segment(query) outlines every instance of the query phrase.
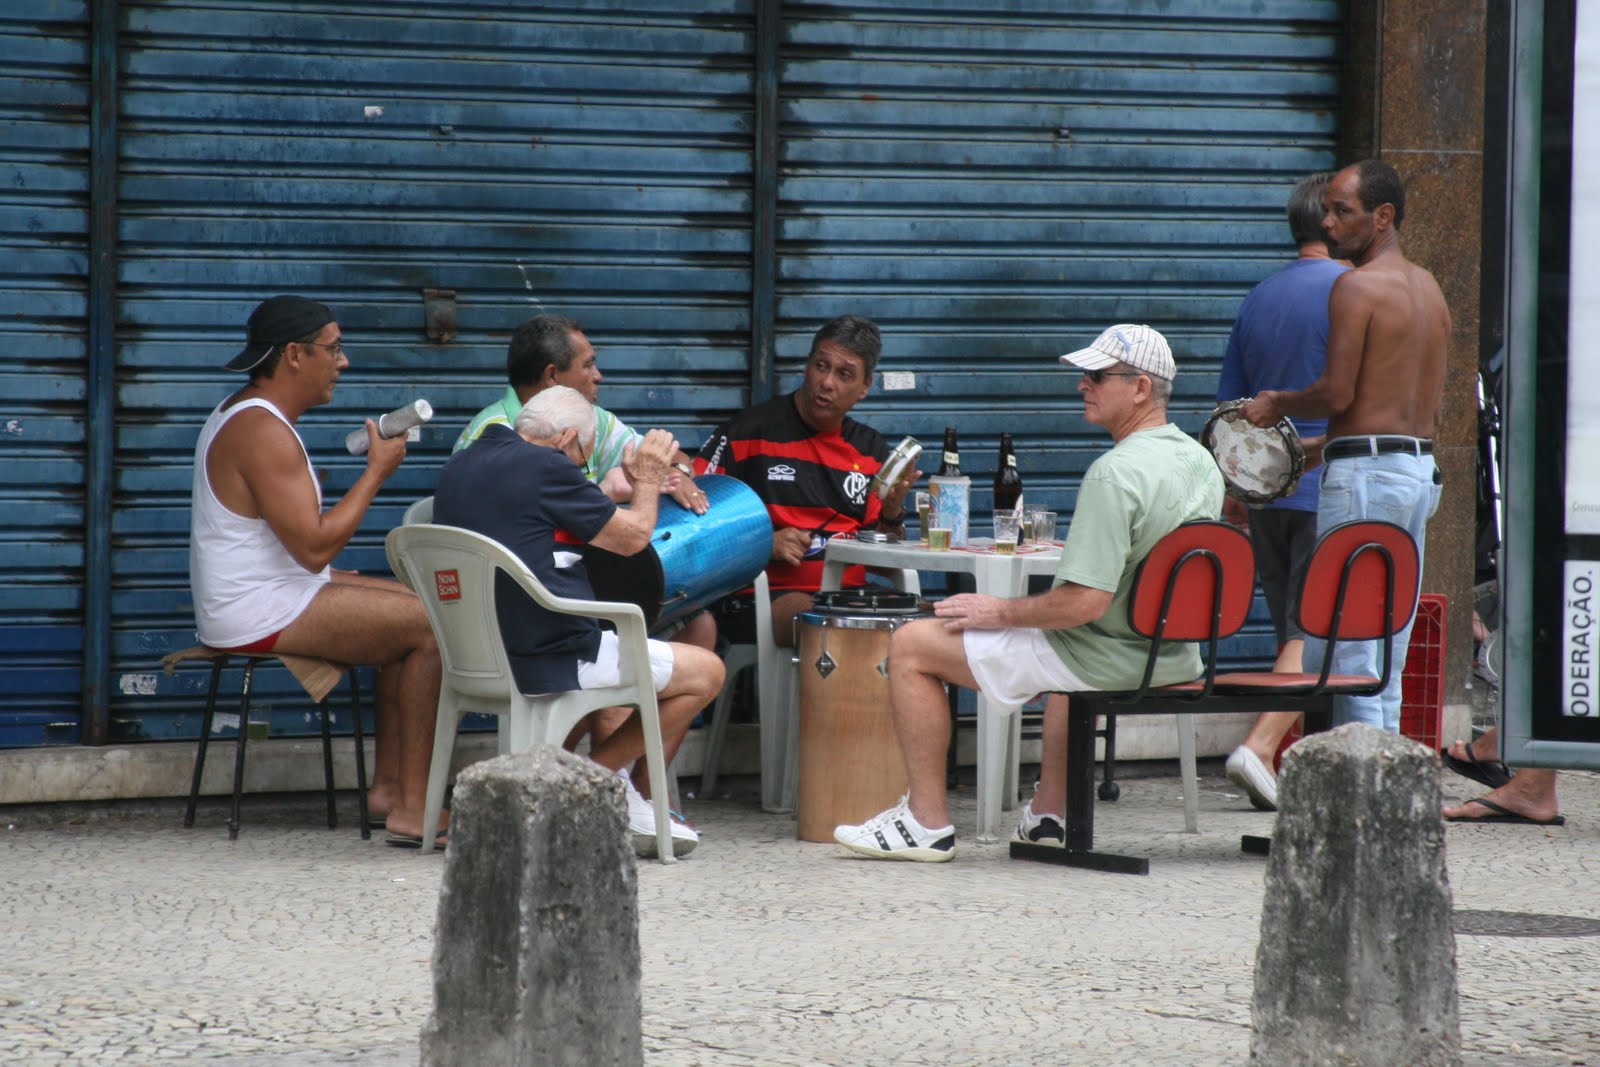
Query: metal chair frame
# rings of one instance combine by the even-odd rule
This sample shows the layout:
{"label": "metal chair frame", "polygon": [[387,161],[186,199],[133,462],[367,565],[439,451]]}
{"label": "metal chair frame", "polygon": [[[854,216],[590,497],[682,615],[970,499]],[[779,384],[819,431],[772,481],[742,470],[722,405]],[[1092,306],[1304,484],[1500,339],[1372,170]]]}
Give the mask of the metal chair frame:
{"label": "metal chair frame", "polygon": [[[1066,838],[1064,847],[1012,841],[1011,857],[1119,873],[1148,874],[1148,859],[1094,851],[1094,719],[1097,714],[1187,714],[1274,710],[1304,712],[1306,735],[1329,728],[1335,696],[1371,695],[1385,688],[1392,668],[1392,649],[1386,649],[1379,678],[1331,675],[1332,646],[1341,640],[1386,640],[1401,629],[1416,608],[1419,555],[1406,530],[1388,522],[1366,521],[1341,524],[1321,536],[1308,564],[1302,592],[1302,623],[1310,635],[1327,638],[1330,650],[1318,675],[1285,675],[1265,671],[1217,673],[1217,646],[1241,626],[1254,585],[1253,555],[1243,534],[1217,521],[1184,524],[1164,538],[1136,574],[1129,622],[1153,643],[1140,688],[1125,692],[1069,693]],[[1162,641],[1205,641],[1204,673],[1197,681],[1154,687],[1149,685]],[[1350,598],[1377,580],[1379,597],[1370,604],[1355,603]],[[1170,550],[1197,535],[1212,545]],[[1246,851],[1263,852],[1260,840],[1248,837],[1241,843]],[[1211,581],[1195,587],[1192,575],[1209,573]],[[1205,572],[1193,567],[1196,559],[1210,564]],[[1148,613],[1153,599],[1160,605],[1153,618]],[[1180,591],[1179,582],[1190,574],[1190,583]]]}
{"label": "metal chair frame", "polygon": [[[204,652],[185,658],[210,660],[211,668],[207,699],[183,823],[186,828],[193,827],[206,757],[211,736],[222,673],[233,656],[243,660],[243,678],[240,695],[239,725],[235,754],[230,812],[227,824],[230,841],[237,839],[241,823],[241,800],[252,698],[252,687],[255,669],[262,663],[282,662],[274,653],[239,653],[199,645]],[[360,833],[363,840],[371,837],[367,805],[367,782],[361,709],[360,687],[356,667],[349,667],[349,676],[357,774]],[[328,698],[319,701],[328,825],[331,830],[337,828],[336,795],[334,781],[330,708]]]}

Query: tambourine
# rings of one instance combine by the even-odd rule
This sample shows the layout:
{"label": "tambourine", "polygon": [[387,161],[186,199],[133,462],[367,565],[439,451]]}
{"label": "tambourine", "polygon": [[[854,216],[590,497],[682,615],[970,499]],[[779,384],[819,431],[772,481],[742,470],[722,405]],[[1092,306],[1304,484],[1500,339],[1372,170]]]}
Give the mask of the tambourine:
{"label": "tambourine", "polygon": [[906,472],[914,467],[922,452],[922,446],[915,438],[907,436],[894,448],[876,473],[871,477],[869,488],[880,500],[885,499],[904,476]]}
{"label": "tambourine", "polygon": [[1263,504],[1293,493],[1304,469],[1305,455],[1298,433],[1289,418],[1280,419],[1274,426],[1264,428],[1253,425],[1241,415],[1250,398],[1220,403],[1204,425],[1200,440],[1217,462],[1228,494],[1248,504]]}

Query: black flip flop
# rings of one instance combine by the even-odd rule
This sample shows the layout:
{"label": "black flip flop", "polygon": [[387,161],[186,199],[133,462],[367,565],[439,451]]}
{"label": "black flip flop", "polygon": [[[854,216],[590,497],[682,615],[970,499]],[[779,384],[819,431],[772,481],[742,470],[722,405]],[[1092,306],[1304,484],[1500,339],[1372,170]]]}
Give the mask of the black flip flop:
{"label": "black flip flop", "polygon": [[1438,750],[1444,765],[1457,774],[1478,782],[1492,789],[1496,789],[1511,781],[1512,774],[1502,761],[1480,761],[1473,755],[1470,744],[1463,744],[1468,759],[1462,760],[1450,754],[1448,746]]}
{"label": "black flip flop", "polygon": [[1548,820],[1539,820],[1513,811],[1486,798],[1475,798],[1464,803],[1479,805],[1493,813],[1484,817],[1461,816],[1446,816],[1446,821],[1458,823],[1476,823],[1509,824],[1559,827],[1565,824],[1564,816],[1558,815]]}

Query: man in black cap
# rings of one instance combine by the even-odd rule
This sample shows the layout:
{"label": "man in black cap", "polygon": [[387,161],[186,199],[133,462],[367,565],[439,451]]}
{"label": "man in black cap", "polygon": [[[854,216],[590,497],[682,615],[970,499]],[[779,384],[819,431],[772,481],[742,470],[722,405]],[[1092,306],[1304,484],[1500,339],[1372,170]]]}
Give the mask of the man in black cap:
{"label": "man in black cap", "polygon": [[342,371],[348,366],[337,321],[325,304],[286,294],[262,302],[249,317],[247,345],[226,366],[249,374],[249,382],[220,403],[206,421],[196,447],[192,500],[190,573],[199,638],[208,645],[228,650],[296,654],[377,667],[377,753],[368,811],[386,815],[392,843],[421,843],[423,809],[441,674],[440,656],[421,600],[398,582],[331,569],[330,563],[353,536],[382,483],[398,466],[407,452],[404,435],[384,440],[369,418],[367,469],[339,502],[324,512],[319,483],[294,424],[305,411],[330,401]]}

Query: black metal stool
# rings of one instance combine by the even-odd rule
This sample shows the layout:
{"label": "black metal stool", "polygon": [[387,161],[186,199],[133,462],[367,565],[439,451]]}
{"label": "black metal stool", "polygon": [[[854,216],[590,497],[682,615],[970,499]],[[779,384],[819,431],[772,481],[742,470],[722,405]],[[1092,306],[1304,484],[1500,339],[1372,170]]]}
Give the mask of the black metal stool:
{"label": "black metal stool", "polygon": [[[185,662],[204,661],[211,664],[211,674],[194,769],[183,825],[193,827],[205,760],[211,733],[222,672],[234,655],[244,661],[237,740],[228,831],[230,840],[236,840],[239,831],[243,772],[251,707],[251,689],[255,668],[262,663],[284,663],[276,653],[249,653],[229,652],[204,645],[198,645],[164,657],[162,663],[168,674]],[[360,689],[356,667],[348,667],[354,735],[361,838],[370,840],[367,803],[367,782],[361,714]],[[325,696],[317,702],[320,710],[325,786],[329,829],[337,828],[337,820],[332,751],[331,714],[328,700]]]}

